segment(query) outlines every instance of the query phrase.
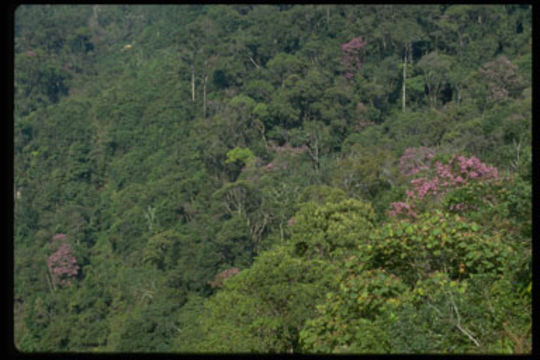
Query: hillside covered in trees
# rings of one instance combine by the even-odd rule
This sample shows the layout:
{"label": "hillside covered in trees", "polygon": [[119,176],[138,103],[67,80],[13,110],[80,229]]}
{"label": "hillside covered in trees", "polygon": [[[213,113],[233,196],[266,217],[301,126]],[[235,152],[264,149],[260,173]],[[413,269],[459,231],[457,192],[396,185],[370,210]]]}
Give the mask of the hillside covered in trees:
{"label": "hillside covered in trees", "polygon": [[531,162],[532,13],[529,5],[26,5],[16,8],[14,36],[14,335],[16,348],[23,352],[412,353],[530,353],[532,349]]}

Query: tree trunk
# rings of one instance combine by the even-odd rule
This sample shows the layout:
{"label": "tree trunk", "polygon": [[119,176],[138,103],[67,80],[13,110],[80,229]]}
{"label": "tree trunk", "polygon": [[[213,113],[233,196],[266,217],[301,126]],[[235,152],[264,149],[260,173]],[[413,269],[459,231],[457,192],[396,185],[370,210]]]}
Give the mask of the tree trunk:
{"label": "tree trunk", "polygon": [[406,78],[407,58],[407,51],[406,51],[403,58],[403,64],[402,83],[402,112],[405,112],[406,108]]}
{"label": "tree trunk", "polygon": [[92,15],[89,20],[88,22],[88,26],[92,29],[94,29],[98,27],[98,17],[99,5],[93,5],[92,8]]}
{"label": "tree trunk", "polygon": [[319,144],[317,139],[314,140],[316,141],[312,144],[308,144],[307,148],[310,155],[312,159],[314,167],[314,168],[318,174],[320,169],[319,148]]}
{"label": "tree trunk", "polygon": [[205,74],[203,78],[203,118],[206,119],[207,104],[207,100],[206,87],[207,83],[208,75]]}
{"label": "tree trunk", "polygon": [[49,267],[47,267],[47,273],[46,277],[49,287],[50,291],[52,292],[56,291],[56,286],[54,283],[51,271]]}
{"label": "tree trunk", "polygon": [[330,9],[329,4],[326,9],[326,18],[327,26],[329,25],[330,17]]}
{"label": "tree trunk", "polygon": [[248,53],[248,57],[249,59],[256,68],[259,69],[259,66],[249,54]]}
{"label": "tree trunk", "polygon": [[194,66],[192,63],[191,70],[191,82],[192,98],[192,102],[195,102],[195,73]]}

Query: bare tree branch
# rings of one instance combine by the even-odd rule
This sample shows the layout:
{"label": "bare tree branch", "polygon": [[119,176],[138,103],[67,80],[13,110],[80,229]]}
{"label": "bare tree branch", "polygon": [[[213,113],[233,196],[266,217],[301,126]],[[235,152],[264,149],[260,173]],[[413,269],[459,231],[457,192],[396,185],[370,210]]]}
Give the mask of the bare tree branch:
{"label": "bare tree branch", "polygon": [[452,294],[448,291],[449,298],[456,315],[457,319],[456,327],[464,334],[479,348],[480,344],[473,336],[470,332],[461,326],[461,318],[459,314],[458,310],[453,298]]}

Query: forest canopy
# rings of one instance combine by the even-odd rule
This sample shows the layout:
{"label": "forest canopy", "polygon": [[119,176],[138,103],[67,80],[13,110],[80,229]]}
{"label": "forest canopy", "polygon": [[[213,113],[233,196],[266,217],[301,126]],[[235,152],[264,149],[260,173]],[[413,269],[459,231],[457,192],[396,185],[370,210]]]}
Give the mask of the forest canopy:
{"label": "forest canopy", "polygon": [[511,354],[532,352],[532,159],[532,13],[530,5],[20,5],[14,13],[14,237],[14,345],[22,352],[309,353],[438,353]]}

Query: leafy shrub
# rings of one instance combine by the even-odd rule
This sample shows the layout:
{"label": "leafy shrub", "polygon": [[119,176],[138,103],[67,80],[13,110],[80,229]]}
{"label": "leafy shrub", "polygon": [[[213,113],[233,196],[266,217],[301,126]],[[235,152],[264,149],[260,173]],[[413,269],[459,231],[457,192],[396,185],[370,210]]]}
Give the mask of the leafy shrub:
{"label": "leafy shrub", "polygon": [[414,281],[418,276],[422,277],[434,271],[447,271],[452,278],[464,277],[471,273],[496,272],[503,272],[503,266],[514,250],[505,243],[503,234],[488,235],[477,223],[467,221],[458,215],[439,211],[422,214],[414,221],[405,220],[388,223],[370,234],[369,243],[361,245],[360,250],[371,268],[382,267],[393,273],[401,276],[407,281]]}

